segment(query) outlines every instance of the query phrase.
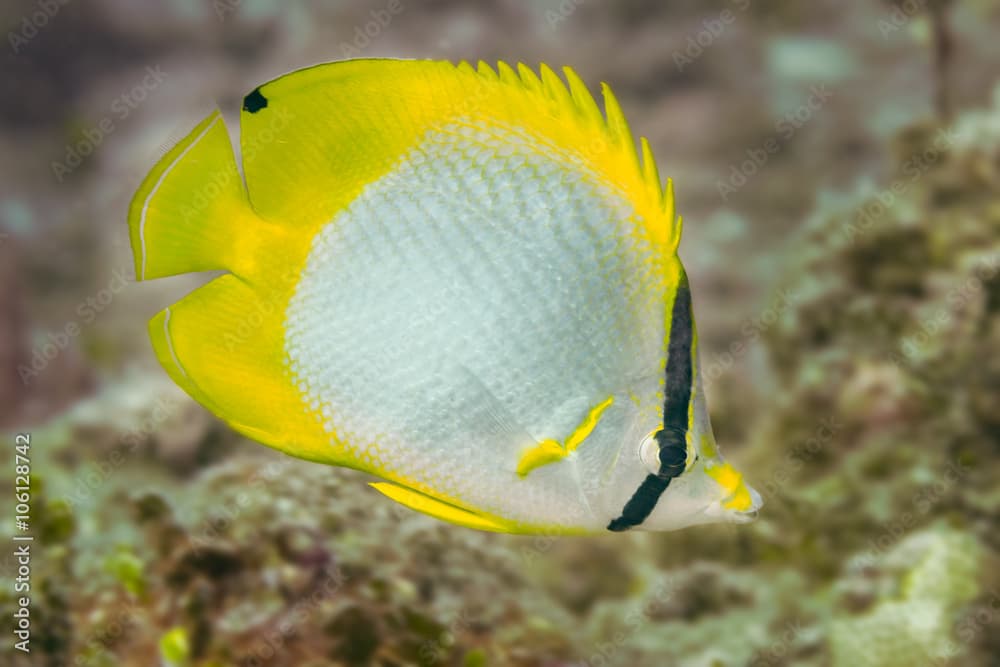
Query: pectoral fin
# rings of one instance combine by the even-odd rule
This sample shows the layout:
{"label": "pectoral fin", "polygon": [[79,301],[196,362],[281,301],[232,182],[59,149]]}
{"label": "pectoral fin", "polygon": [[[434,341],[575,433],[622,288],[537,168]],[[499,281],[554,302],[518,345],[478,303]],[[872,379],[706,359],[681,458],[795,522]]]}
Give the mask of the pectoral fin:
{"label": "pectoral fin", "polygon": [[592,408],[577,428],[566,439],[564,445],[550,439],[541,441],[524,451],[517,465],[517,474],[523,478],[537,468],[564,459],[579,447],[590,435],[596,427],[603,413],[614,401],[613,395],[609,397]]}

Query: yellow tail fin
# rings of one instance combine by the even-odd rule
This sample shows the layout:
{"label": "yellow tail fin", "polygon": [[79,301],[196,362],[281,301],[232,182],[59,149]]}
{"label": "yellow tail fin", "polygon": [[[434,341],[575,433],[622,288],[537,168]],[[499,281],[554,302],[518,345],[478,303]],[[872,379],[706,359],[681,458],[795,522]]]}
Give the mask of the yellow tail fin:
{"label": "yellow tail fin", "polygon": [[250,206],[225,125],[218,110],[207,117],[161,159],[139,187],[131,203],[128,218],[137,281],[191,272],[225,269],[241,274],[240,262],[246,257],[238,241],[246,236],[236,233],[251,220],[259,220]]}
{"label": "yellow tail fin", "polygon": [[225,269],[229,274],[215,278],[157,314],[150,322],[149,330],[156,355],[172,379],[196,400],[244,434],[293,455],[331,463],[340,460],[320,422],[312,418],[289,377],[285,363],[283,314],[305,259],[309,239],[290,235],[278,224],[259,217],[250,204],[227,131],[218,111],[207,117],[161,159],[140,186],[132,202],[128,218],[137,279],[144,280],[191,272]]}

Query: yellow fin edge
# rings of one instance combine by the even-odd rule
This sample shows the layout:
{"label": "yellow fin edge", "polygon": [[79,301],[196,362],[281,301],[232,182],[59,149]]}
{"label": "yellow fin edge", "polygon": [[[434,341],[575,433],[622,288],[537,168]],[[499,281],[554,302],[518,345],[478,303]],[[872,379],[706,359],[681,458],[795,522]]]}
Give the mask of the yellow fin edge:
{"label": "yellow fin edge", "polygon": [[580,446],[591,434],[598,423],[602,414],[613,402],[613,395],[609,397],[590,410],[582,422],[566,440],[564,446],[551,439],[543,440],[524,452],[517,466],[517,474],[522,478],[537,468],[563,459]]}

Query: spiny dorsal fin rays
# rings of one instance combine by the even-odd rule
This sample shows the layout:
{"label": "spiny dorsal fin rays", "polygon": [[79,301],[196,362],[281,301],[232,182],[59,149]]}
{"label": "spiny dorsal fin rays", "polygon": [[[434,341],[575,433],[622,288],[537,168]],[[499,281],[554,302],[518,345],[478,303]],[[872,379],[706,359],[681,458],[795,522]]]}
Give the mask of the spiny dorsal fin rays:
{"label": "spiny dorsal fin rays", "polygon": [[602,125],[604,120],[603,116],[588,88],[571,67],[563,67],[563,71],[569,85],[570,94],[575,106],[580,112],[583,119],[589,124],[593,126],[598,127]]}
{"label": "spiny dorsal fin rays", "polygon": [[550,99],[553,99],[562,108],[571,109],[575,107],[569,92],[562,80],[553,71],[549,66],[544,63],[540,65],[541,80],[545,91]]}
{"label": "spiny dorsal fin rays", "polygon": [[656,199],[656,203],[661,207],[663,206],[661,184],[657,166],[648,141],[645,137],[641,137],[640,141],[642,157],[642,165],[643,177],[650,191],[659,195]]}
{"label": "spiny dorsal fin rays", "polygon": [[664,190],[664,209],[666,216],[671,222],[675,221],[676,210],[675,209],[674,188],[672,178],[668,178]]}
{"label": "spiny dorsal fin rays", "polygon": [[[572,113],[583,125],[594,129],[619,151],[630,169],[640,176],[653,205],[665,214],[673,247],[679,243],[680,225],[676,216],[672,182],[662,183],[652,151],[647,138],[641,137],[638,150],[629,126],[619,103],[608,85],[602,82],[601,88],[604,99],[604,110],[603,114],[587,86],[571,67],[563,67],[565,82],[546,64],[539,65],[539,74],[523,63],[517,63],[516,69],[502,61],[497,62],[496,69],[480,60],[474,70],[484,81],[497,82],[516,87],[550,101],[554,109]],[[464,62],[459,65],[465,71],[473,71],[472,66]]]}
{"label": "spiny dorsal fin rays", "polygon": [[533,70],[523,63],[517,63],[517,70],[522,84],[528,89],[537,93],[544,95],[544,89],[540,79]]}
{"label": "spiny dorsal fin rays", "polygon": [[498,80],[497,74],[488,63],[480,59],[477,63],[476,70],[479,75],[485,79],[492,81]]}
{"label": "spiny dorsal fin rays", "polygon": [[474,68],[468,61],[462,60],[456,66],[458,70],[464,74],[476,74],[485,75],[481,68],[485,63],[479,61],[479,69]]}
{"label": "spiny dorsal fin rays", "polygon": [[672,178],[668,178],[666,184],[664,191],[663,200],[664,214],[673,227],[673,234],[672,238],[674,239],[673,250],[676,251],[678,245],[682,234],[682,222],[681,217],[676,214],[676,207],[673,182]]}
{"label": "spiny dorsal fin rays", "polygon": [[602,81],[601,86],[604,98],[608,129],[613,139],[620,147],[624,148],[631,164],[637,171],[639,168],[638,160],[635,149],[635,143],[629,127],[619,103],[608,85]]}
{"label": "spiny dorsal fin rays", "polygon": [[497,64],[500,81],[512,85],[521,85],[521,81],[517,74],[507,63],[501,61]]}

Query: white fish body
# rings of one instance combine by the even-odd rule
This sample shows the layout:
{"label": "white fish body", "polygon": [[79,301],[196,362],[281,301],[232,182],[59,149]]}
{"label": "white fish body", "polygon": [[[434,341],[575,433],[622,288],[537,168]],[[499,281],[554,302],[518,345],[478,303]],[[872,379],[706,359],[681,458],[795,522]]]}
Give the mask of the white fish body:
{"label": "white fish body", "polygon": [[[617,104],[606,89],[607,121],[571,70],[568,89],[544,66],[541,80],[524,67],[518,72],[410,61],[349,61],[290,74],[254,91],[244,103],[243,136],[247,194],[239,181],[216,197],[240,221],[229,231],[232,249],[207,260],[232,271],[155,317],[150,328],[167,371],[205,405],[251,437],[298,456],[366,470],[386,479],[373,486],[402,503],[460,525],[505,532],[595,532],[633,528],[663,530],[716,520],[748,520],[761,502],[717,453],[705,407],[687,279],[675,253],[681,225],[674,215],[672,190],[663,191],[645,139],[641,166]],[[225,130],[217,117],[204,123],[147,178],[133,205],[133,240],[140,279],[201,268],[193,257],[156,256],[158,243],[170,248],[177,225],[169,226],[172,200],[150,222],[149,206],[177,181],[172,201],[182,199],[198,171],[219,162]],[[271,305],[257,328],[224,351],[213,340],[226,340],[225,323],[206,324],[211,315],[244,319],[255,303]],[[224,210],[198,212],[218,228]],[[355,118],[343,118],[351,100],[362,107]],[[272,130],[283,109],[290,118],[280,130]],[[247,396],[250,381],[258,384],[257,399]],[[260,141],[270,122],[272,141]]]}

